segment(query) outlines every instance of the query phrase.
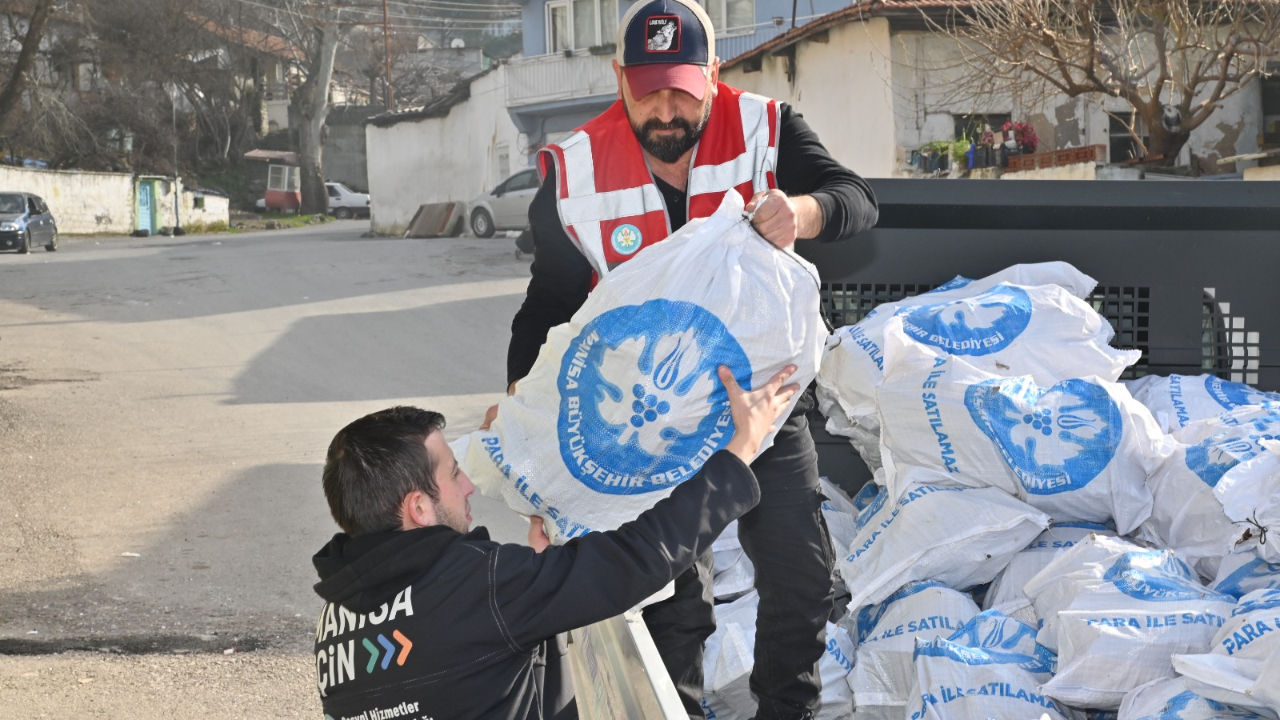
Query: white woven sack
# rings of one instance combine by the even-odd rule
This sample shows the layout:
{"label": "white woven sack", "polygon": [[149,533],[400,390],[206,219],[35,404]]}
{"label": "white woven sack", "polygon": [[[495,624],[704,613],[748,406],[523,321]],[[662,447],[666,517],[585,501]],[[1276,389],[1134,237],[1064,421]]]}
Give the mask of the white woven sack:
{"label": "white woven sack", "polygon": [[924,484],[938,475],[922,469],[913,477],[922,483],[911,486],[895,501],[884,491],[858,516],[858,533],[848,550],[838,559],[838,568],[852,596],[848,606],[852,609],[881,602],[910,581],[935,580],[950,587],[963,590],[990,581],[1022,549],[1049,525],[1047,515],[995,488],[969,488]]}
{"label": "white woven sack", "polygon": [[1212,577],[1221,558],[1231,552],[1240,529],[1226,513],[1215,492],[1216,486],[1226,477],[1229,483],[1255,489],[1265,482],[1266,463],[1246,464],[1266,451],[1261,443],[1270,438],[1280,438],[1280,407],[1273,414],[1254,406],[1247,406],[1206,419],[1193,422],[1175,432],[1173,436],[1179,443],[1172,454],[1151,474],[1148,483],[1154,498],[1151,517],[1143,524],[1142,537],[1159,546],[1176,549]]}
{"label": "white woven sack", "polygon": [[739,523],[735,520],[729,524],[721,535],[713,542],[712,549],[714,563],[713,570],[713,592],[716,600],[727,601],[736,599],[752,589],[754,585],[754,566],[743,550],[737,534]]}
{"label": "white woven sack", "polygon": [[1024,587],[1044,622],[1039,634],[1040,643],[1058,652],[1058,673],[1041,688],[1047,694],[1072,706],[1108,710],[1117,709],[1125,695],[1143,684],[1172,674],[1170,657],[1176,653],[1205,652],[1234,607],[1234,599],[1201,586],[1190,568],[1170,551],[1144,549],[1120,539],[1091,535],[1053,560]]}
{"label": "white woven sack", "polygon": [[993,580],[984,598],[983,610],[1010,605],[1027,599],[1022,587],[1059,554],[1094,533],[1105,535],[1115,535],[1106,526],[1094,523],[1063,523],[1054,525],[1047,529],[1025,549],[1014,556],[1007,567]]}
{"label": "white woven sack", "polygon": [[842,409],[846,423],[834,418],[827,426],[832,433],[847,436],[872,468],[876,468],[874,440],[879,428],[875,408],[875,389],[884,377],[883,331],[890,318],[903,317],[905,330],[912,340],[942,352],[965,357],[971,364],[998,375],[1030,375],[1046,385],[1061,378],[1093,374],[1115,380],[1123,369],[1138,359],[1138,351],[1119,351],[1107,346],[1114,332],[1107,321],[1082,300],[1097,282],[1063,262],[1031,265],[1018,265],[974,282],[960,277],[928,293],[881,305],[856,324],[839,329],[829,342],[817,384],[827,417],[836,418],[834,405]]}
{"label": "white woven sack", "polygon": [[1262,717],[1242,708],[1226,705],[1204,697],[1189,689],[1186,680],[1182,678],[1162,678],[1143,685],[1126,696],[1119,709],[1118,720],[1262,720]]}
{"label": "white woven sack", "polygon": [[[749,679],[754,663],[754,647],[759,597],[754,591],[736,601],[716,608],[717,630],[708,641],[704,657],[704,708],[709,707],[718,718],[752,718],[756,711],[756,702],[749,688]],[[817,665],[822,685],[821,704],[814,720],[844,720],[852,716],[852,697],[846,678],[852,668],[853,644],[846,631],[828,622],[826,628],[827,646]]]}
{"label": "white woven sack", "polygon": [[865,607],[847,616],[857,648],[854,668],[849,678],[856,705],[855,718],[891,716],[901,718],[911,696],[913,677],[913,655],[916,641],[950,636],[979,612],[971,597],[933,581],[907,583],[879,604]]}
{"label": "white woven sack", "polygon": [[1220,564],[1216,578],[1211,587],[1216,591],[1239,598],[1253,591],[1263,589],[1280,588],[1280,564],[1268,563],[1249,550],[1226,555]]}
{"label": "white woven sack", "polygon": [[1112,522],[1121,535],[1132,531],[1150,514],[1151,496],[1145,482],[1148,474],[1175,445],[1160,431],[1146,408],[1134,400],[1123,385],[1095,377],[1068,378],[1043,389],[1030,377],[1000,377],[974,367],[964,358],[942,355],[907,339],[901,330],[902,318],[894,318],[885,329],[886,377],[877,394],[882,422],[881,451],[888,487],[894,492],[903,487],[903,468],[918,466],[942,471],[955,484],[997,487],[1050,514],[1055,522]]}
{"label": "white woven sack", "polygon": [[[1275,431],[1269,430],[1271,437],[1261,441],[1264,451],[1249,460],[1242,462],[1221,478],[1213,490],[1228,517],[1236,528],[1232,546],[1237,549],[1252,549],[1257,556],[1269,563],[1280,563],[1280,544],[1276,540],[1280,535],[1280,440],[1274,439]],[[1269,535],[1273,541],[1266,542]]]}
{"label": "white woven sack", "polygon": [[1000,650],[967,647],[959,642],[937,638],[930,641],[917,641],[914,664],[913,700],[905,717],[911,720],[953,720],[1028,719],[1071,720],[1080,716],[1068,707],[1041,692],[1039,686],[1049,669],[1043,662],[1044,657]]}
{"label": "white woven sack", "polygon": [[1264,589],[1254,591],[1244,596],[1233,610],[1230,617],[1213,639],[1211,653],[1246,659],[1264,660],[1273,655],[1280,654],[1280,589]]}
{"label": "white woven sack", "polygon": [[790,363],[799,367],[789,381],[804,387],[815,377],[827,332],[820,313],[816,268],[793,252],[780,250],[761,238],[744,218],[740,195],[728,192],[719,210],[704,222],[693,221],[664,241],[648,247],[607,275],[569,322],[552,329],[531,371],[501,403],[491,431],[473,434],[462,465],[483,493],[501,499],[520,514],[544,516],[553,541],[618,527],[668,495],[674,486],[691,476],[732,437],[733,427],[726,394],[716,368],[726,364],[744,388],[757,387]]}
{"label": "white woven sack", "polygon": [[833,548],[834,554],[840,554],[850,545],[856,533],[856,524],[858,511],[855,505],[834,483],[824,477],[819,479],[824,499],[821,505],[821,512],[828,529]]}
{"label": "white woven sack", "polygon": [[755,576],[753,563],[742,549],[714,553],[713,592],[716,599],[721,601],[736,599],[754,587]]}
{"label": "white woven sack", "polygon": [[1173,655],[1172,667],[1182,675],[1187,688],[1204,697],[1231,706],[1235,706],[1274,719],[1280,716],[1280,653],[1263,660],[1239,658],[1214,653]]}
{"label": "white woven sack", "polygon": [[1168,376],[1149,375],[1126,383],[1135,398],[1148,407],[1165,432],[1170,434],[1195,422],[1208,419],[1242,406],[1268,406],[1280,412],[1280,393],[1264,392],[1243,383],[1227,381],[1212,375],[1187,376],[1177,374]]}
{"label": "white woven sack", "polygon": [[[846,438],[871,471],[876,472],[882,465],[879,452],[879,436],[878,417],[869,416],[866,422],[854,423],[845,412],[834,393],[822,384],[817,384],[815,391],[815,397],[820,413],[827,418],[825,430],[832,435]],[[832,335],[827,342],[828,354],[839,341],[838,336]]]}
{"label": "white woven sack", "polygon": [[[716,605],[714,609],[716,629],[706,641],[703,656],[704,690],[702,705],[708,720],[746,720],[752,716],[751,712],[739,713],[715,692],[715,677],[716,669],[722,655],[726,657],[726,673],[730,672],[727,665],[744,660],[749,662],[749,651],[744,659],[738,646],[752,644],[759,598],[758,594],[753,590],[733,601]],[[743,691],[738,686],[720,690],[730,694]],[[732,633],[728,653],[723,650],[726,636]],[[749,689],[745,689],[746,697],[740,704],[750,704]],[[744,636],[751,638],[750,642],[744,640]]]}

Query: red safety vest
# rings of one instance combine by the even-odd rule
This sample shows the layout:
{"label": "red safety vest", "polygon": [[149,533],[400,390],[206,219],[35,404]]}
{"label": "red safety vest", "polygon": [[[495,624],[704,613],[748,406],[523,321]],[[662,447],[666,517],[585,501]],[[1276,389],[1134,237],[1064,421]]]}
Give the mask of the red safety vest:
{"label": "red safety vest", "polygon": [[[557,207],[563,227],[594,269],[593,286],[614,267],[634,256],[641,249],[667,238],[672,231],[667,210],[620,100],[562,142],[544,147],[538,154],[540,172],[545,179],[549,163],[554,162],[558,184]],[[716,210],[727,191],[736,189],[747,203],[756,192],[776,188],[775,170],[781,111],[779,102],[719,83],[705,131],[694,150],[687,187],[686,219],[705,218]]]}

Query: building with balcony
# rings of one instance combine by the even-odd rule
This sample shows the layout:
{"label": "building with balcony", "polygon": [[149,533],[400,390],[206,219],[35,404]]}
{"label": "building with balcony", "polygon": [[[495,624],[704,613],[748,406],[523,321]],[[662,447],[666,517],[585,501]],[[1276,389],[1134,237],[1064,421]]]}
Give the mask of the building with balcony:
{"label": "building with balcony", "polygon": [[[506,90],[506,106],[513,122],[528,139],[530,153],[548,143],[555,142],[610,106],[617,97],[617,82],[612,66],[618,21],[633,4],[632,0],[517,0],[522,6],[523,57],[510,62]],[[725,62],[815,18],[848,5],[848,0],[700,0],[716,28],[716,53]]]}

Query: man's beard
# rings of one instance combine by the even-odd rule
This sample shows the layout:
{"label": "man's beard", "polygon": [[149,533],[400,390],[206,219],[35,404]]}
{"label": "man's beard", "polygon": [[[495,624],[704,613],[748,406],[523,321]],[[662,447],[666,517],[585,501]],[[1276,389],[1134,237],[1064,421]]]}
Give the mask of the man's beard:
{"label": "man's beard", "polygon": [[469,532],[470,528],[465,516],[456,514],[449,509],[438,503],[433,503],[434,507],[435,520],[435,524],[447,526],[463,534]]}
{"label": "man's beard", "polygon": [[[710,102],[707,102],[696,126],[679,116],[675,117],[669,122],[663,122],[653,117],[638,128],[627,109],[627,114],[633,130],[643,149],[659,161],[668,164],[675,162],[696,145],[705,129],[710,113]],[[658,130],[681,130],[684,132],[667,135],[656,135]]]}

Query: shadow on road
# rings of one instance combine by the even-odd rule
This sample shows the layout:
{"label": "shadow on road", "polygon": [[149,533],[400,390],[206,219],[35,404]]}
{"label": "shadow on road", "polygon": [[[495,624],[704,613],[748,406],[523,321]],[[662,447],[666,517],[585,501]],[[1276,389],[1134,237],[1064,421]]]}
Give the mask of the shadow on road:
{"label": "shadow on road", "polygon": [[95,648],[120,653],[242,650],[271,646],[304,646],[321,603],[310,588],[315,579],[309,556],[335,532],[320,486],[320,464],[269,464],[246,470],[218,489],[207,501],[158,528],[147,546],[128,549],[139,557],[120,557],[110,570],[61,581],[44,590],[0,590],[0,607],[7,608],[2,625],[10,639],[0,641],[0,654],[26,654]]}
{"label": "shadow on road", "polygon": [[488,393],[500,390],[504,381],[499,369],[505,356],[510,320],[521,301],[521,295],[503,295],[387,312],[340,314],[303,318],[293,323],[266,351],[253,359],[233,383],[234,397],[227,404],[355,401]]}

